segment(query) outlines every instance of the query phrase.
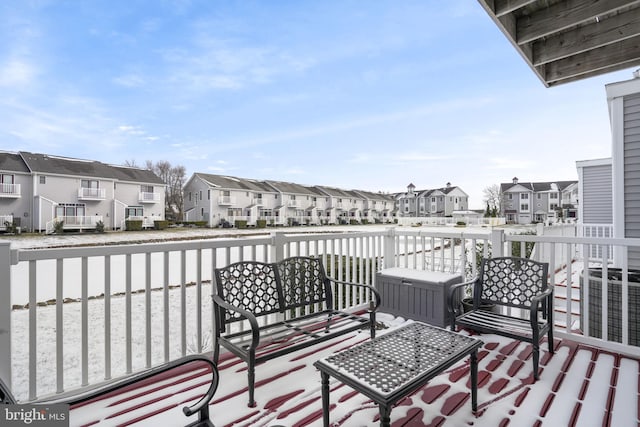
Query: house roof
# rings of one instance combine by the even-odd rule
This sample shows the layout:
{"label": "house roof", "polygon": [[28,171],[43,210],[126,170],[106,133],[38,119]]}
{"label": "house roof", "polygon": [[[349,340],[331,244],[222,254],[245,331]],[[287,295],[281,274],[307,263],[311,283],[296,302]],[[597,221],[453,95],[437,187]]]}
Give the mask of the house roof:
{"label": "house roof", "polygon": [[284,193],[290,194],[313,195],[324,196],[324,194],[315,188],[301,185],[295,183],[278,181],[268,180],[265,182],[278,191]]}
{"label": "house roof", "polygon": [[360,196],[351,191],[332,187],[322,186],[315,186],[322,192],[330,196],[337,197],[352,198],[350,197],[361,198]]}
{"label": "house roof", "polygon": [[235,177],[229,176],[200,173],[196,173],[193,175],[197,176],[214,187],[226,189],[234,189],[247,190],[261,192],[275,193],[276,191],[270,186],[264,182],[260,181]]}
{"label": "house roof", "polygon": [[478,0],[487,13],[544,85],[548,87],[640,65],[640,0],[609,0],[605,1],[583,0]]}
{"label": "house roof", "polygon": [[531,182],[501,183],[500,185],[502,193],[506,192],[515,187],[519,186],[523,187],[528,190],[536,192],[556,191],[560,192],[564,191],[568,187],[577,183],[577,181],[554,181],[552,182]]}
{"label": "house roof", "polygon": [[94,160],[87,160],[57,156],[38,153],[20,152],[19,155],[30,172],[55,175],[68,175],[92,178],[100,178],[113,179],[122,181],[151,183],[164,185],[165,183],[156,175],[151,170],[130,167],[110,165]]}
{"label": "house roof", "polygon": [[4,152],[0,152],[0,170],[5,171],[29,173],[29,169],[19,154],[15,153]]}

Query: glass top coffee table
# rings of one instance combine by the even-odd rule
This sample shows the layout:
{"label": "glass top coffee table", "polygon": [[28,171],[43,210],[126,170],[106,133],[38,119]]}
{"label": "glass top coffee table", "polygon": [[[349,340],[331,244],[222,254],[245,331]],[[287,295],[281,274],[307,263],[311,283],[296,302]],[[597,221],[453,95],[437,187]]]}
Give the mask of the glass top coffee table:
{"label": "glass top coffee table", "polygon": [[471,391],[472,411],[477,411],[477,349],[483,345],[481,340],[418,322],[413,322],[378,337],[317,361],[313,364],[321,372],[324,427],[329,425],[329,376],[333,377],[373,400],[380,407],[380,426],[389,426],[391,409],[396,402],[423,386],[430,380],[470,354]]}

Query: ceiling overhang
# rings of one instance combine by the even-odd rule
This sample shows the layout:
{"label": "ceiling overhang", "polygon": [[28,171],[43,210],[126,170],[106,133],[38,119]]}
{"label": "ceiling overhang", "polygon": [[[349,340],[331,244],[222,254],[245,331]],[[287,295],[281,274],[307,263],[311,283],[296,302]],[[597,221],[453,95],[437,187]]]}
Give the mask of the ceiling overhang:
{"label": "ceiling overhang", "polygon": [[477,0],[543,83],[548,87],[591,77],[640,65],[640,0]]}

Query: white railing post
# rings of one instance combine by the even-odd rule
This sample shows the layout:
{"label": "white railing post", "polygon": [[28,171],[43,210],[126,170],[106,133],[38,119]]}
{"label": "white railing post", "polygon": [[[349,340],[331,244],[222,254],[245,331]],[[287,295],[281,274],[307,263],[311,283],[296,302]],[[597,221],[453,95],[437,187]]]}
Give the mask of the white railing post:
{"label": "white railing post", "polygon": [[0,271],[4,272],[0,277],[0,372],[0,379],[11,389],[11,373],[11,299],[11,251],[9,242],[0,242]]}
{"label": "white railing post", "polygon": [[384,236],[384,249],[383,247],[384,255],[384,263],[383,261],[384,268],[390,268],[395,267],[395,227],[387,227],[386,232]]}
{"label": "white railing post", "polygon": [[282,261],[285,257],[285,253],[284,249],[285,243],[285,236],[283,232],[271,232],[272,242],[272,249],[271,251],[272,259],[267,261],[274,262]]}
{"label": "white railing post", "polygon": [[492,250],[492,257],[499,257],[504,256],[503,246],[504,236],[504,230],[500,229],[492,229],[491,231],[490,238]]}

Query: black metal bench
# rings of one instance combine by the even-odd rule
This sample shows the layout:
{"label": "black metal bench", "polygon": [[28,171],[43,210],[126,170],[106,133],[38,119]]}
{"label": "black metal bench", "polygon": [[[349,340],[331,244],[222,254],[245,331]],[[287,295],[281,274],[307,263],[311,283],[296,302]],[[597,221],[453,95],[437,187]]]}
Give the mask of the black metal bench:
{"label": "black metal bench", "polygon": [[[68,404],[71,412],[76,408],[97,401],[111,397],[115,394],[122,393],[140,388],[158,381],[166,380],[166,374],[173,370],[187,369],[187,365],[193,363],[203,364],[211,373],[212,378],[206,393],[194,405],[182,407],[182,411],[185,416],[189,417],[197,413],[197,419],[189,423],[186,427],[214,427],[209,417],[209,403],[217,390],[219,379],[219,374],[216,366],[210,358],[203,355],[190,355],[146,370],[86,391],[72,392],[68,394],[27,402],[31,404],[41,405],[50,404]],[[18,403],[5,383],[0,380],[0,403],[5,404],[14,404]],[[150,406],[150,410],[158,411],[156,407]]]}
{"label": "black metal bench", "polygon": [[[335,280],[327,276],[320,258],[304,257],[291,257],[276,263],[266,263],[254,261],[242,261],[214,270],[218,294],[213,295],[215,331],[214,363],[218,361],[221,345],[248,364],[248,375],[249,406],[254,407],[255,364],[260,363],[366,327],[370,328],[371,337],[375,337],[375,312],[380,302],[379,294],[372,286]],[[350,306],[370,300],[367,316],[334,309],[334,296],[331,285],[365,289],[363,293],[344,293],[345,298],[350,298]],[[245,322],[244,328],[237,327],[232,331],[231,324]],[[258,325],[258,318],[262,320],[263,326]]]}
{"label": "black metal bench", "polygon": [[[547,333],[549,352],[553,353],[553,287],[548,286],[548,264],[523,258],[509,257],[482,259],[480,273],[474,280],[454,285],[449,289],[448,307],[451,320],[451,330],[456,331],[456,325],[483,333],[493,333],[522,341],[531,343],[533,347],[533,379],[538,380],[539,352],[539,343]],[[465,312],[462,308],[460,292],[469,286],[472,290],[473,305],[471,309]],[[526,313],[524,316],[499,313],[501,307]],[[485,306],[493,306],[495,310],[487,310]]]}

